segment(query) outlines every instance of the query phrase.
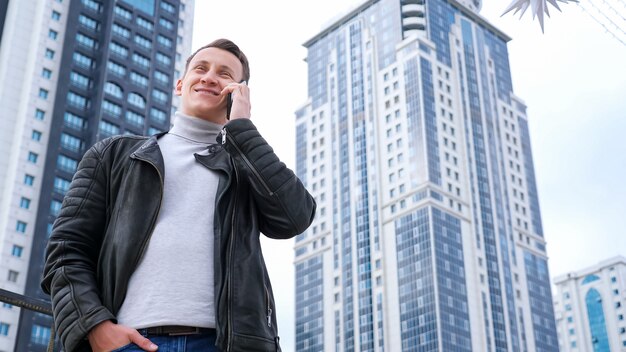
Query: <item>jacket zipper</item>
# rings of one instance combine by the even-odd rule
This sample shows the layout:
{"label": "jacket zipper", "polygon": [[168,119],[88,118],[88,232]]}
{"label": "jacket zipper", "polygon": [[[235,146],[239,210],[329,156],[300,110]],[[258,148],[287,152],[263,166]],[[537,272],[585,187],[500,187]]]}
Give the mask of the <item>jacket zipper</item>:
{"label": "jacket zipper", "polygon": [[[231,237],[229,245],[229,254],[227,260],[227,271],[226,275],[228,282],[228,292],[227,290],[228,298],[228,310],[227,314],[228,318],[228,337],[227,352],[231,351],[232,345],[233,336],[232,319],[232,282],[231,277],[233,269],[232,259],[234,251],[235,233],[235,217],[237,206],[237,187],[235,187],[235,193],[232,216],[231,221]],[[237,183],[239,183],[238,174],[235,164],[234,170],[235,172],[235,179]]]}
{"label": "jacket zipper", "polygon": [[[146,159],[141,158],[136,155],[135,156],[137,159],[148,163],[152,165],[158,173],[161,187],[160,198],[156,216],[153,220],[150,229],[150,237],[154,228],[162,205],[164,184],[163,178],[157,166],[152,162]],[[145,252],[146,246],[148,242],[146,238],[143,242],[136,262],[135,262],[133,270],[137,268],[137,264],[143,256]]]}
{"label": "jacket zipper", "polygon": [[225,144],[227,138],[230,139],[232,145],[233,145],[244,161],[265,189],[270,196],[274,195],[270,188],[253,165],[237,145],[232,138],[227,133],[226,128],[222,128],[222,144]]}
{"label": "jacket zipper", "polygon": [[266,286],[264,286],[266,298],[267,308],[267,324],[271,329],[272,325],[271,321],[272,315],[272,311],[270,297],[269,292]]}

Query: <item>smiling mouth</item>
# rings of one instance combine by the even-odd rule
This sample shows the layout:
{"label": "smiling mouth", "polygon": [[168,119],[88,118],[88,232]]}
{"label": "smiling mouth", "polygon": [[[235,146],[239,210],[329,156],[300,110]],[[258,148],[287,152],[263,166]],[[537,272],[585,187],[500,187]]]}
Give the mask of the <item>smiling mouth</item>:
{"label": "smiling mouth", "polygon": [[215,96],[219,96],[220,94],[219,92],[210,90],[202,89],[194,89],[195,92],[203,94],[207,94]]}

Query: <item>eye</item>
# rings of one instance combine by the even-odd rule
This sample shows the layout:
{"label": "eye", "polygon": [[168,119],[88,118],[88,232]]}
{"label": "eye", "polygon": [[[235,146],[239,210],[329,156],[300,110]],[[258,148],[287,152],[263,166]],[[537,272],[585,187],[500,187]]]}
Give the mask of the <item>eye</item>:
{"label": "eye", "polygon": [[206,70],[204,66],[199,65],[194,68],[194,69],[198,71],[204,71]]}
{"label": "eye", "polygon": [[229,72],[225,71],[221,72],[220,75],[224,77],[231,78],[232,76]]}

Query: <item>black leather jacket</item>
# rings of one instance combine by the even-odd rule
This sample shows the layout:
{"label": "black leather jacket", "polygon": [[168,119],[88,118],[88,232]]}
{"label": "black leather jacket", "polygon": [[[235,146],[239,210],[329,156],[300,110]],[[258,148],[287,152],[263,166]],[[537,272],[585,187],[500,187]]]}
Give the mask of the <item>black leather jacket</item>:
{"label": "black leather jacket", "polygon": [[[43,290],[51,295],[56,328],[66,351],[90,351],[86,336],[94,326],[105,320],[114,321],[125,297],[129,279],[143,254],[154,227],[162,201],[164,165],[156,137],[116,136],[97,143],[85,153],[65,198],[48,243],[42,285]],[[217,346],[224,351],[280,351],[273,294],[260,245],[260,232],[271,238],[286,239],[301,233],[312,223],[316,206],[315,201],[292,171],[281,162],[250,120],[237,118],[226,125],[207,156],[196,155],[196,161],[220,174],[214,217],[215,247],[214,263]]]}

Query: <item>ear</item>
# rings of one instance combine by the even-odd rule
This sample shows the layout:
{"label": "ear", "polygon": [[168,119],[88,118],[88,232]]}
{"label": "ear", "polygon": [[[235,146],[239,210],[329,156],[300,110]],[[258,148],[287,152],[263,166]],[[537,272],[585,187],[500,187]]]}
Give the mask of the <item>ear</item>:
{"label": "ear", "polygon": [[180,96],[182,95],[182,86],[183,84],[182,79],[178,79],[176,83],[175,89],[174,92],[175,95]]}

